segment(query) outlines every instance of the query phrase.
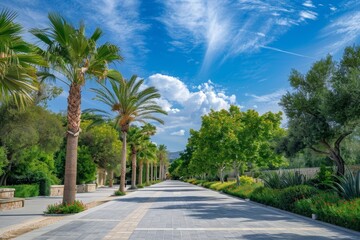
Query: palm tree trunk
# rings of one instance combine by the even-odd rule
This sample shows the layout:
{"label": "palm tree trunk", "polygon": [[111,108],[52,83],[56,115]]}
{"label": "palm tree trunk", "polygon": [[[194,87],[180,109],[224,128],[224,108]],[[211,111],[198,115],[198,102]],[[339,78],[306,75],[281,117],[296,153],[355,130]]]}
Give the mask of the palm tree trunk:
{"label": "palm tree trunk", "polygon": [[150,167],[149,161],[147,159],[146,164],[146,184],[149,185],[149,181]]}
{"label": "palm tree trunk", "polygon": [[158,169],[157,164],[155,164],[154,169],[154,180],[157,180],[158,178]]}
{"label": "palm tree trunk", "polygon": [[138,184],[142,185],[143,181],[142,176],[143,178],[143,160],[140,160],[139,165],[138,181]]}
{"label": "palm tree trunk", "polygon": [[81,108],[81,85],[75,83],[71,83],[70,87],[68,99],[68,109],[67,113],[68,129],[67,134],[66,157],[65,168],[64,183],[64,187],[63,204],[71,204],[75,201],[76,193],[77,162],[77,158],[78,138],[80,130]]}
{"label": "palm tree trunk", "polygon": [[151,170],[150,168],[151,172],[151,179],[150,177],[151,181],[154,181],[154,165],[152,161],[151,164]]}
{"label": "palm tree trunk", "polygon": [[132,174],[131,185],[131,189],[135,189],[137,188],[136,185],[136,153],[134,152],[133,151],[131,155],[132,169]]}
{"label": "palm tree trunk", "polygon": [[113,187],[113,181],[114,171],[112,168],[109,172],[109,187]]}
{"label": "palm tree trunk", "polygon": [[125,192],[125,188],[126,174],[126,149],[127,141],[126,136],[127,138],[127,133],[126,131],[122,131],[122,138],[123,142],[122,144],[121,161],[121,172],[120,185],[119,189],[121,192]]}

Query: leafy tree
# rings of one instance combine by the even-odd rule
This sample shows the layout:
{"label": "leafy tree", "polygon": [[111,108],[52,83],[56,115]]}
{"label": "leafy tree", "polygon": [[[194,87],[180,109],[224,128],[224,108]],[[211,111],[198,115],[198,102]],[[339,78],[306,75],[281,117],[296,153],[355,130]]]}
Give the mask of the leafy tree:
{"label": "leafy tree", "polygon": [[82,122],[82,125],[84,130],[81,136],[80,135],[79,145],[88,147],[88,151],[89,151],[93,160],[97,165],[99,167],[107,170],[109,178],[109,186],[112,186],[114,177],[114,171],[119,164],[121,151],[120,151],[122,143],[119,139],[119,135],[112,123],[103,122],[100,124],[96,124],[92,126],[93,122],[92,120],[87,120]]}
{"label": "leafy tree", "polygon": [[0,176],[4,174],[4,170],[5,168],[8,164],[6,149],[4,147],[0,147]]}
{"label": "leafy tree", "polygon": [[24,170],[31,170],[29,161],[44,159],[37,163],[44,162],[48,165],[51,173],[52,169],[50,161],[53,161],[53,155],[59,148],[61,144],[64,131],[61,120],[56,115],[51,113],[39,106],[32,106],[23,111],[19,111],[15,106],[5,105],[0,108],[0,146],[6,149],[6,162],[8,162],[0,181],[0,185],[5,184],[10,173],[16,173],[22,176],[21,170],[18,173],[16,169],[24,165]]}
{"label": "leafy tree", "polygon": [[96,165],[94,162],[88,147],[84,146],[80,146],[78,149],[78,153],[77,172],[77,182],[78,184],[89,183],[95,180],[96,178]]}
{"label": "leafy tree", "polygon": [[44,57],[49,61],[51,68],[62,75],[70,86],[68,99],[67,122],[67,133],[66,160],[63,203],[72,203],[75,201],[76,187],[76,179],[77,153],[78,139],[80,131],[81,106],[81,89],[87,79],[95,78],[99,80],[105,79],[109,71],[108,64],[118,60],[123,60],[119,53],[119,49],[114,45],[108,43],[98,46],[98,42],[103,33],[98,27],[89,38],[85,34],[85,26],[81,22],[78,28],[75,27],[58,14],[52,13],[47,16],[50,21],[50,27],[46,29],[35,29],[31,30],[34,36],[38,38],[44,45],[47,50],[41,51]]}
{"label": "leafy tree", "polygon": [[36,66],[46,66],[46,62],[42,57],[37,54],[34,46],[24,41],[21,36],[22,30],[21,25],[14,22],[16,15],[15,13],[7,10],[2,10],[0,13],[0,104],[10,100],[20,107],[24,108],[26,104],[27,104],[33,101],[31,94],[34,90],[37,90],[37,71]]}
{"label": "leafy tree", "polygon": [[289,120],[288,124],[289,132],[289,136],[282,143],[282,150],[291,155],[307,147],[320,154],[326,155],[334,162],[337,167],[337,175],[343,175],[345,171],[345,163],[341,151],[341,145],[344,139],[350,135],[359,124],[360,108],[360,47],[356,46],[346,48],[340,63],[336,63],[331,56],[327,56],[325,59],[315,62],[311,68],[305,75],[295,70],[292,71],[289,80],[293,90],[282,97],[281,103]]}
{"label": "leafy tree", "polygon": [[[93,89],[91,90],[97,94],[95,99],[107,105],[111,110],[111,111],[116,113],[115,121],[117,126],[121,132],[123,145],[122,144],[121,163],[121,172],[120,191],[124,192],[125,190],[126,159],[127,141],[127,135],[131,123],[136,122],[146,123],[147,120],[153,120],[163,124],[163,121],[152,114],[168,114],[154,101],[160,97],[160,95],[154,87],[148,87],[142,90],[140,90],[145,80],[138,80],[136,75],[132,76],[128,81],[122,78],[119,73],[111,76],[114,80],[110,80],[111,88],[107,88],[104,84],[101,89]],[[111,118],[111,114],[105,111],[97,109],[91,109],[91,111],[102,113]]]}

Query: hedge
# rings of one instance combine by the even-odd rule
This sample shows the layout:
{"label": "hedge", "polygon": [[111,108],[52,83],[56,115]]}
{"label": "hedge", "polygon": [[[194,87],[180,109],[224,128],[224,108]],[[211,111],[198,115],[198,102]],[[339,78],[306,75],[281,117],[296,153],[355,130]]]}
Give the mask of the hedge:
{"label": "hedge", "polygon": [[37,184],[23,184],[19,185],[14,185],[4,186],[0,188],[14,188],[15,190],[15,195],[13,196],[23,198],[39,196],[40,191],[39,189],[39,185]]}

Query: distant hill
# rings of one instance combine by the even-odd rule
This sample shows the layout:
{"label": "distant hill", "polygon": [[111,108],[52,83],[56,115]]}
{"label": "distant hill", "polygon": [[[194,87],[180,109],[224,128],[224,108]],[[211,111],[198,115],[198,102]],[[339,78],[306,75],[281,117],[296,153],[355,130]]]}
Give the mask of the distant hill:
{"label": "distant hill", "polygon": [[171,162],[176,159],[180,157],[180,153],[183,151],[178,151],[176,152],[168,152],[168,157],[170,162]]}

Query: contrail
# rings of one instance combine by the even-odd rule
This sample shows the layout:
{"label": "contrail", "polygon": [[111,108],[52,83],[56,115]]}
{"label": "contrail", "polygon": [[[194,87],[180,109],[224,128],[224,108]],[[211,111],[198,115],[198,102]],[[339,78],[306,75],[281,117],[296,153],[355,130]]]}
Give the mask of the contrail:
{"label": "contrail", "polygon": [[308,56],[300,54],[299,54],[292,52],[287,51],[276,48],[265,46],[260,46],[260,48],[268,49],[271,50],[280,52],[292,55],[306,58],[313,59],[315,58]]}

